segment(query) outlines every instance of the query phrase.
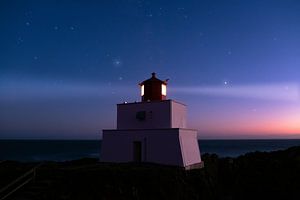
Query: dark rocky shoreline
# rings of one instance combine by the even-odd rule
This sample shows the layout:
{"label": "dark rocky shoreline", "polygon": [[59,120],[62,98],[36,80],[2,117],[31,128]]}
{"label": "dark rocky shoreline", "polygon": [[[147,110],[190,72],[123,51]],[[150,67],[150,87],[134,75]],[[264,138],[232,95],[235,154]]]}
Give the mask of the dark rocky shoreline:
{"label": "dark rocky shoreline", "polygon": [[[45,162],[36,169],[36,174],[35,178],[7,199],[50,199],[82,199],[86,200],[93,199],[199,199],[203,200],[208,199],[300,199],[300,147],[293,147],[286,150],[270,152],[256,152],[250,153],[234,158],[220,158],[214,154],[206,154],[202,156],[206,166],[202,169],[186,171],[181,168],[147,163],[140,164],[132,163],[121,164],[99,163],[97,159],[85,159],[63,162]],[[0,162],[0,188],[2,188],[10,182],[40,163],[23,163],[12,161]]]}

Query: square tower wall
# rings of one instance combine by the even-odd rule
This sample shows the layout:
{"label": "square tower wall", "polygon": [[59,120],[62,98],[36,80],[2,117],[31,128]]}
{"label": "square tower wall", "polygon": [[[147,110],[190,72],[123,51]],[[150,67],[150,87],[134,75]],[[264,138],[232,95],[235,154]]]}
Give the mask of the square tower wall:
{"label": "square tower wall", "polygon": [[180,103],[173,100],[165,100],[161,101],[142,102],[132,103],[117,104],[117,130],[124,129],[146,129],[169,128],[186,128],[186,105]]}

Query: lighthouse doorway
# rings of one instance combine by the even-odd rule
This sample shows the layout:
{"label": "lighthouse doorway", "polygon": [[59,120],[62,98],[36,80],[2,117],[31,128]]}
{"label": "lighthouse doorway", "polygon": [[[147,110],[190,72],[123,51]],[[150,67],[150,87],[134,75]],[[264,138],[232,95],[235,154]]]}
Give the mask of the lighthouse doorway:
{"label": "lighthouse doorway", "polygon": [[141,141],[134,141],[133,144],[133,161],[136,162],[141,162],[142,160],[142,145]]}

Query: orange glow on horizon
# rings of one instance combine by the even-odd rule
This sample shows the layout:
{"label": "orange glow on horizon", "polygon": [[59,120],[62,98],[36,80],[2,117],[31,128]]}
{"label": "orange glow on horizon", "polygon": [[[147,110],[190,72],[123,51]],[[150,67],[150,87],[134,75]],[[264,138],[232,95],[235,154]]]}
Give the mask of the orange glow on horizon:
{"label": "orange glow on horizon", "polygon": [[213,120],[211,119],[199,120],[199,123],[194,123],[198,125],[193,126],[199,130],[200,136],[202,132],[205,135],[210,134],[216,136],[226,137],[227,135],[236,136],[240,136],[242,137],[246,135],[251,136],[266,137],[271,135],[274,137],[278,136],[282,137],[287,136],[287,137],[294,136],[300,139],[300,109],[292,108],[284,110],[276,110],[268,112],[267,114],[263,113],[258,113],[254,115],[246,114],[238,116],[232,116],[232,118],[220,117]]}

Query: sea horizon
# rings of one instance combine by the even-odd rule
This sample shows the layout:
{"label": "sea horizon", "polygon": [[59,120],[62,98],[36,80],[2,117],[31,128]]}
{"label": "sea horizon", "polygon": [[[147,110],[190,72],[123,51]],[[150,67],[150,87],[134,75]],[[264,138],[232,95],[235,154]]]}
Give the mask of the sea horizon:
{"label": "sea horizon", "polygon": [[[10,160],[26,162],[39,161],[63,161],[74,160],[84,158],[98,158],[101,160],[101,139],[87,140],[75,139],[0,139],[0,160]],[[300,139],[200,139],[198,142],[201,155],[207,154],[216,154],[220,157],[237,157],[244,154],[258,151],[267,152],[286,149],[293,146],[300,146]]]}
{"label": "sea horizon", "polygon": [[[49,141],[100,141],[103,139],[97,139],[73,138],[0,138],[0,141],[8,140],[12,141],[11,140],[25,141],[30,140],[36,141],[34,140]],[[198,137],[198,141],[203,140],[240,140],[300,140],[300,136],[299,138],[280,138],[282,137],[274,138],[204,138]]]}

